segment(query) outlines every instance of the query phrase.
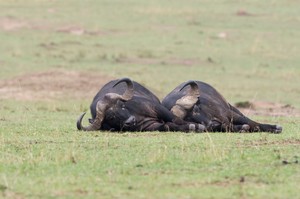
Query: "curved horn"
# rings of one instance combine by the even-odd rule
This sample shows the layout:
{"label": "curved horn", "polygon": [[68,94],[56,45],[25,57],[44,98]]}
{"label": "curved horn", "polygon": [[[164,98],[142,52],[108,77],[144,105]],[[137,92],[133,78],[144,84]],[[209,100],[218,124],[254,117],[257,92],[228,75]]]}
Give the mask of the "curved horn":
{"label": "curved horn", "polygon": [[84,113],[82,113],[79,117],[77,121],[77,129],[79,130],[83,130],[84,127],[82,125],[82,120],[84,116],[86,113],[85,111]]}
{"label": "curved horn", "polygon": [[191,80],[189,81],[188,81],[184,84],[180,90],[181,92],[186,86],[190,85],[191,89],[188,90],[188,95],[198,97],[200,96],[199,88],[197,83],[195,81]]}
{"label": "curved horn", "polygon": [[171,112],[178,117],[184,119],[188,111],[189,110],[195,105],[198,100],[198,98],[200,95],[199,87],[195,81],[189,80],[191,81],[186,82],[179,91],[179,92],[183,90],[186,86],[190,85],[191,89],[187,90],[187,94],[183,96],[177,100],[175,105],[172,107]]}
{"label": "curved horn", "polygon": [[[77,121],[77,128],[78,130],[89,131],[95,131],[100,129],[102,124],[102,122],[105,116],[105,111],[106,111],[108,106],[114,101],[111,100],[115,100],[108,94],[112,94],[112,96],[116,96],[112,93],[108,93],[103,100],[97,102],[96,109],[96,116],[92,123],[88,126],[86,127],[82,126],[82,120],[84,116],[86,113],[81,114],[78,120]],[[115,99],[117,99],[116,97]]]}
{"label": "curved horn", "polygon": [[101,126],[102,121],[100,121],[97,119],[97,115],[96,118],[93,122],[93,123],[86,127],[82,126],[82,120],[84,116],[87,113],[85,112],[83,113],[82,113],[79,117],[77,121],[77,129],[79,130],[88,131],[92,131],[99,130]]}
{"label": "curved horn", "polygon": [[82,126],[82,120],[84,116],[86,113],[81,114],[78,120],[77,121],[77,128],[78,130],[89,131],[95,131],[100,129],[102,124],[102,122],[105,116],[105,110],[106,112],[108,105],[109,107],[109,98],[104,98],[106,99],[97,102],[96,109],[96,116],[92,123],[88,126],[86,127]]}
{"label": "curved horn", "polygon": [[133,97],[134,93],[134,88],[132,80],[131,80],[128,78],[123,78],[119,80],[114,84],[113,88],[114,87],[123,82],[126,82],[127,86],[127,88],[124,93],[121,97],[121,99],[127,101],[131,99]]}

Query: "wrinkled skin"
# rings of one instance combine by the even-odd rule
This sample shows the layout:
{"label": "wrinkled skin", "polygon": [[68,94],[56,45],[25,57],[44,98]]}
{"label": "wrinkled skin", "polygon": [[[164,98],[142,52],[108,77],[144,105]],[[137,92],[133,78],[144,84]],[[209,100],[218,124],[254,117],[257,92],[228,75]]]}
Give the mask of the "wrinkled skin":
{"label": "wrinkled skin", "polygon": [[119,100],[116,104],[106,110],[106,114],[104,120],[104,124],[105,126],[102,127],[106,129],[104,130],[117,131],[128,131],[130,127],[134,127],[136,125],[135,122],[135,117],[130,113],[126,107],[125,102]]}
{"label": "wrinkled skin", "polygon": [[[192,131],[203,131],[204,127],[200,125],[195,124],[192,122],[186,122],[180,119],[175,117],[173,114],[160,104],[154,104],[149,100],[139,97],[134,97],[129,101],[124,103],[124,107],[121,111],[117,108],[108,109],[106,113],[106,124],[111,127],[113,127],[112,131],[181,131],[185,132]],[[126,120],[128,122],[122,122]]]}
{"label": "wrinkled skin", "polygon": [[[201,132],[205,130],[203,125],[185,121],[178,118],[162,105],[157,97],[150,91],[136,82],[132,82],[128,78],[124,78],[127,82],[118,83],[119,80],[112,81],[105,85],[96,95],[90,107],[92,116],[90,122],[92,127],[86,128],[81,125],[81,121],[84,115],[81,115],[77,122],[77,128],[80,130],[98,130],[121,131],[181,131],[185,132],[194,131]],[[128,83],[133,84],[132,96],[128,99],[124,100],[125,99],[110,100],[110,97],[116,94],[122,96],[128,89]],[[102,114],[101,121],[99,124],[97,117]],[[99,114],[99,110],[102,110],[101,114]]]}
{"label": "wrinkled skin", "polygon": [[[198,90],[198,94],[194,95],[194,99],[197,99],[192,103],[188,104],[188,100],[185,101],[185,103],[179,102],[187,96],[192,96],[193,94],[190,94],[191,90],[194,90],[189,86],[185,86],[187,82],[183,83],[178,86],[172,91],[163,99],[162,103],[167,109],[172,111],[175,115],[186,121],[200,123],[206,127],[208,131],[219,132],[264,132],[281,133],[282,127],[278,125],[262,124],[254,121],[248,118],[244,115],[236,108],[227,102],[222,95],[211,86],[210,85],[200,81],[188,81],[195,83]],[[188,106],[185,106],[187,102]],[[174,108],[175,105],[178,108]]]}

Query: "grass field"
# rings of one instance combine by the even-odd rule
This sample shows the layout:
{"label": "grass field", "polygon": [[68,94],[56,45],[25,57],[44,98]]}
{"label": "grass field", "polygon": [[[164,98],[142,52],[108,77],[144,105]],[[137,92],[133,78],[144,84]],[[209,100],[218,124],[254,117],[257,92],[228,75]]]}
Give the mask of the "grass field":
{"label": "grass field", "polygon": [[[65,0],[44,0],[10,1],[0,0],[0,197],[9,198],[300,198],[298,189],[300,182],[300,77],[300,27],[299,2],[294,0],[250,1],[225,0],[151,1],[131,0],[127,1]],[[246,101],[254,102],[255,110],[243,110],[245,114],[257,121],[283,125],[283,134],[251,133],[242,134],[226,133],[165,133],[153,132],[137,133],[77,132],[75,122],[80,113],[87,110],[94,95],[105,82],[122,77],[129,77],[143,84],[162,98],[181,82],[192,79],[208,82],[221,92],[230,103]]]}

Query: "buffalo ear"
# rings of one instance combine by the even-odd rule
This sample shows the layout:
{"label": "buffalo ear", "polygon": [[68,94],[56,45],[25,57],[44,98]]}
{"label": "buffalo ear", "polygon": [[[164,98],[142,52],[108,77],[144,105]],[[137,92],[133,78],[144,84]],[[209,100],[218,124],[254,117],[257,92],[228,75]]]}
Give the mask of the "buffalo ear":
{"label": "buffalo ear", "polygon": [[188,111],[189,111],[192,109],[199,99],[200,94],[200,90],[197,83],[196,82],[191,80],[183,84],[182,88],[178,91],[180,92],[186,87],[189,85],[190,87],[187,91],[186,95],[185,95],[176,101],[175,105],[172,107],[171,112],[178,117],[183,119],[184,118],[186,117]]}
{"label": "buffalo ear", "polygon": [[187,112],[185,108],[179,105],[175,105],[171,108],[171,112],[176,116],[179,118],[184,119],[187,114]]}
{"label": "buffalo ear", "polygon": [[187,114],[187,112],[191,110],[197,102],[198,101],[198,97],[187,95],[189,96],[184,96],[176,101],[175,105],[172,107],[171,112],[178,117],[182,119],[184,119]]}
{"label": "buffalo ear", "polygon": [[197,102],[198,101],[198,97],[189,95],[185,96],[184,96],[179,99],[176,101],[176,105],[180,106],[187,110],[191,110]]}

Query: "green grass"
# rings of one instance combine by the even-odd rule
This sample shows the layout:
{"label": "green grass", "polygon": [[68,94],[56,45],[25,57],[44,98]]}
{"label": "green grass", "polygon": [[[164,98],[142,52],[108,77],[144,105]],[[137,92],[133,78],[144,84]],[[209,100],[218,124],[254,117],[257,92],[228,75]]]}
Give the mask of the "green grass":
{"label": "green grass", "polygon": [[[0,80],[8,80],[19,75],[54,70],[82,71],[117,78],[127,76],[145,85],[162,98],[181,82],[191,79],[201,80],[214,85],[230,103],[247,100],[275,102],[300,108],[300,71],[299,62],[300,47],[299,4],[295,1],[236,1],[232,0],[144,1],[132,0],[124,2],[119,0],[113,1],[78,0],[52,1],[21,0],[11,1],[0,0]],[[105,133],[101,132],[85,133],[76,131],[75,122],[79,114],[88,109],[91,98],[83,96],[80,100],[71,98],[31,101],[0,98],[0,196],[11,198],[299,198],[298,187],[300,183],[299,156],[300,134],[299,118],[292,115],[281,117],[252,116],[257,120],[282,125],[284,129],[280,135],[261,133],[248,134],[214,133],[195,134],[147,132],[143,133]],[[243,10],[246,16],[237,16]]]}
{"label": "green grass", "polygon": [[11,194],[27,198],[53,197],[72,198],[93,198],[97,197],[114,198],[164,198],[168,197],[173,198],[209,198],[213,197],[220,198],[286,198],[298,198],[298,192],[296,188],[299,183],[299,145],[300,140],[299,131],[299,119],[277,118],[284,126],[284,133],[278,135],[263,133],[244,134],[224,133],[209,133],[197,134],[148,132],[144,133],[84,133],[76,131],[74,122],[79,110],[79,106],[50,103],[46,105],[31,103],[24,104],[20,103],[17,108],[8,102],[7,106],[0,111],[6,116],[1,118],[2,127],[0,168],[1,172],[1,184],[3,195]]}

